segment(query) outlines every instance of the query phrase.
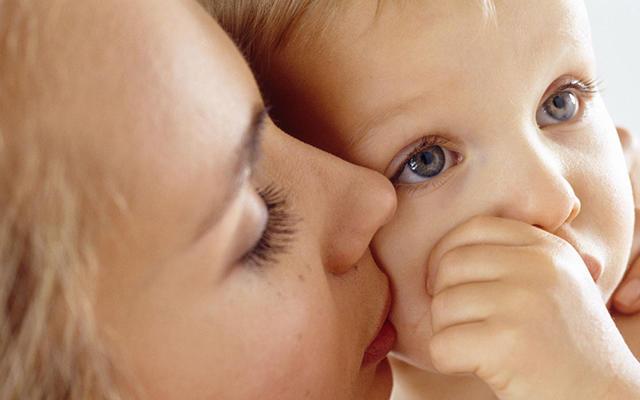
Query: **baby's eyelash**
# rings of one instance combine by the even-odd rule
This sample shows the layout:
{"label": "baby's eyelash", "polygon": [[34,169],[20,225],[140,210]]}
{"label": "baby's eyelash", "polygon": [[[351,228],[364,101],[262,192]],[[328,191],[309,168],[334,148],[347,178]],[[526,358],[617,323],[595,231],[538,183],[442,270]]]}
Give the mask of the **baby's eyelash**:
{"label": "baby's eyelash", "polygon": [[602,91],[602,81],[599,79],[591,79],[587,80],[579,79],[575,79],[571,81],[560,86],[555,92],[560,92],[564,91],[568,89],[573,89],[578,91],[586,95],[592,96]]}
{"label": "baby's eyelash", "polygon": [[272,184],[257,191],[267,207],[268,219],[265,229],[260,239],[256,244],[242,259],[243,264],[250,266],[262,267],[269,263],[275,262],[278,255],[285,253],[293,240],[296,232],[295,225],[298,221],[291,212],[286,193],[281,189]]}

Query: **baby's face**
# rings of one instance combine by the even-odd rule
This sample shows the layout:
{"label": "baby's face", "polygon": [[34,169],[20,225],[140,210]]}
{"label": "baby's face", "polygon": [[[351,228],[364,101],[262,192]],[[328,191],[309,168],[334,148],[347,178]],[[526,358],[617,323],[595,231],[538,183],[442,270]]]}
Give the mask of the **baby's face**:
{"label": "baby's face", "polygon": [[431,368],[427,345],[432,333],[430,309],[431,299],[426,291],[427,261],[432,248],[449,230],[478,214],[520,220],[552,232],[572,244],[590,267],[605,302],[624,274],[633,224],[632,195],[617,133],[593,82],[596,77],[587,16],[581,0],[496,1],[495,19],[483,17],[482,1],[386,1],[380,8],[376,0],[358,0],[344,10],[317,43],[320,56],[308,56],[309,49],[295,42],[275,56],[267,88],[275,106],[275,113],[285,129],[350,161],[382,172],[396,184],[399,203],[397,215],[374,239],[373,249],[392,278],[395,300],[392,319],[399,332],[398,356],[420,368]]}

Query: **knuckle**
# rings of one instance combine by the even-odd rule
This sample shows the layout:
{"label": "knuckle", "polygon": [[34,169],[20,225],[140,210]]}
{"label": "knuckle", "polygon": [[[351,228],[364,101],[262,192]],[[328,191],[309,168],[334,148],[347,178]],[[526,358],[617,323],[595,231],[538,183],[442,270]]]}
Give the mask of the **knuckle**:
{"label": "knuckle", "polygon": [[436,283],[445,282],[455,271],[455,266],[459,264],[459,259],[457,250],[452,250],[445,253],[441,258],[438,267],[438,273],[436,277]]}
{"label": "knuckle", "polygon": [[459,266],[462,261],[456,248],[445,253],[441,258],[437,266],[436,265],[437,271],[434,277],[433,286],[435,293],[438,293],[450,286],[452,282],[456,282],[456,276],[459,270]]}
{"label": "knuckle", "polygon": [[443,254],[440,260],[440,266],[441,268],[445,268],[455,264],[457,257],[455,249],[447,251]]}
{"label": "knuckle", "polygon": [[525,256],[527,261],[526,270],[532,283],[538,282],[542,279],[541,283],[546,284],[553,282],[557,279],[558,266],[557,251],[549,249],[545,246],[533,246],[526,249],[526,253],[522,256]]}
{"label": "knuckle", "polygon": [[551,258],[554,255],[558,255],[565,256],[569,255],[574,256],[576,252],[574,248],[567,241],[560,237],[543,231],[544,237],[540,246],[543,250],[543,254],[548,254]]}
{"label": "knuckle", "polygon": [[488,217],[480,215],[476,215],[469,219],[467,223],[466,224],[466,229],[472,232],[478,232],[478,231],[482,232],[486,227],[488,223]]}
{"label": "knuckle", "polygon": [[452,279],[464,273],[464,266],[478,254],[475,251],[475,246],[469,245],[461,246],[444,253],[440,260],[438,273],[442,275],[445,279]]}

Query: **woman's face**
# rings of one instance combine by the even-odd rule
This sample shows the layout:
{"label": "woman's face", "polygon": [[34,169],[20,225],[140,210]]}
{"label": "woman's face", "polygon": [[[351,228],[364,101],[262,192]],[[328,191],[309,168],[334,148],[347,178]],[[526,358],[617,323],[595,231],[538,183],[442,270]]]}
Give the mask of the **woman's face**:
{"label": "woman's face", "polygon": [[[123,377],[124,383],[147,399],[388,399],[391,384],[388,364],[382,360],[393,344],[394,334],[385,324],[389,305],[388,279],[378,269],[366,247],[376,230],[389,219],[395,208],[394,187],[379,174],[346,163],[303,144],[279,132],[265,116],[258,89],[245,62],[216,24],[191,1],[153,1],[89,1],[77,4],[63,18],[71,33],[68,39],[70,75],[77,77],[72,92],[87,119],[66,121],[86,134],[73,139],[86,163],[100,174],[110,202],[109,229],[99,232],[96,251],[100,264],[97,291],[97,321]],[[104,21],[105,15],[117,15],[116,22]]]}

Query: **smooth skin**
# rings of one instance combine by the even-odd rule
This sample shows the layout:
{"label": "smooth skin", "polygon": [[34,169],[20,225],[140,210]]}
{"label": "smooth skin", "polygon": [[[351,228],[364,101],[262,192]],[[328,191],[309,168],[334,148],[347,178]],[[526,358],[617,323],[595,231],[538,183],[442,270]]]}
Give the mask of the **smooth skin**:
{"label": "smooth skin", "polygon": [[[267,119],[258,124],[264,107],[256,84],[245,61],[222,30],[194,1],[143,0],[75,1],[58,0],[43,8],[39,26],[45,31],[37,44],[46,50],[43,92],[57,95],[38,99],[53,142],[61,141],[51,149],[68,149],[70,160],[93,175],[84,188],[97,201],[104,201],[102,224],[89,225],[96,235],[95,255],[99,263],[96,300],[96,321],[119,377],[118,383],[136,399],[278,399],[388,399],[391,385],[388,362],[379,360],[363,363],[366,351],[386,316],[389,289],[387,277],[376,266],[367,247],[373,235],[392,215],[397,201],[392,186],[382,175],[331,156],[283,134]],[[247,255],[259,244],[264,231],[273,222],[290,228],[280,251],[261,263],[247,262]],[[279,214],[270,213],[256,188],[279,187]]]}
{"label": "smooth skin", "polygon": [[457,227],[440,241],[432,252],[429,264],[429,292],[432,296],[432,321],[434,335],[429,343],[432,363],[439,372],[449,374],[474,374],[488,384],[499,399],[562,398],[603,399],[634,399],[640,394],[640,368],[599,297],[599,291],[580,256],[570,244],[543,230],[521,222],[493,217],[477,217]]}
{"label": "smooth skin", "polygon": [[[633,323],[633,315],[640,312],[640,201],[640,140],[626,129],[618,128],[622,143],[625,150],[625,154],[630,171],[631,182],[634,195],[635,223],[634,236],[630,259],[630,266],[624,280],[612,298],[612,308],[617,317],[617,321],[621,323],[624,322],[625,328],[621,324],[621,329],[627,330],[626,323]],[[636,340],[640,335],[630,335],[628,340],[639,344],[631,347],[640,350],[640,341]],[[640,318],[637,318],[636,324],[640,324]],[[624,318],[619,314],[625,314]],[[640,333],[640,329],[635,331]]]}
{"label": "smooth skin", "polygon": [[[554,368],[559,343],[570,347],[564,353],[568,366],[597,361],[588,372],[602,374],[602,380],[584,380],[594,384],[592,395],[601,392],[613,369],[628,379],[635,376],[637,365],[615,331],[605,308],[626,270],[632,241],[634,210],[628,169],[617,132],[598,92],[590,85],[597,77],[587,15],[582,0],[495,1],[495,16],[490,18],[475,1],[383,2],[360,0],[348,3],[314,41],[301,31],[285,48],[273,55],[265,86],[281,125],[300,138],[360,165],[379,171],[395,182],[399,201],[397,215],[375,236],[372,249],[391,276],[395,301],[391,317],[399,332],[395,366],[398,399],[493,399],[497,394],[518,397],[526,387],[566,393],[564,383],[574,382],[575,375],[560,368],[557,375],[518,375],[533,369]],[[473,245],[488,247],[496,261],[480,264],[489,274],[494,267],[511,276],[499,276],[512,286],[499,286],[505,293],[485,290],[455,302],[468,310],[434,305],[435,297],[428,290],[430,258],[438,243],[479,216],[484,217],[486,234],[475,234]],[[457,313],[509,321],[492,327],[514,339],[505,343],[482,340],[487,330],[470,331],[462,348],[432,344],[444,321],[457,320]],[[446,169],[427,180],[407,171],[407,160],[424,141],[441,148],[447,159]],[[558,96],[570,92],[578,110],[565,120],[551,119],[546,106]],[[594,342],[591,330],[574,329],[559,323],[568,316],[569,305],[575,305],[573,321],[603,329],[603,336]],[[513,347],[514,359],[525,364],[500,363],[501,346],[529,342],[530,348]],[[499,228],[503,239],[490,241],[494,218],[518,222]],[[466,366],[466,374],[450,376],[446,365],[458,362]],[[524,238],[536,238],[534,252],[530,247],[531,239],[522,240],[523,225],[530,227]],[[518,277],[532,267],[540,274]],[[543,341],[538,332],[549,329],[550,334]],[[526,287],[526,276],[539,284]],[[526,305],[516,295],[525,290]],[[564,250],[553,253],[559,242]],[[582,353],[584,342],[592,345]],[[476,371],[480,365],[490,373]],[[574,294],[586,301],[577,303]],[[514,303],[521,305],[517,316]]]}

